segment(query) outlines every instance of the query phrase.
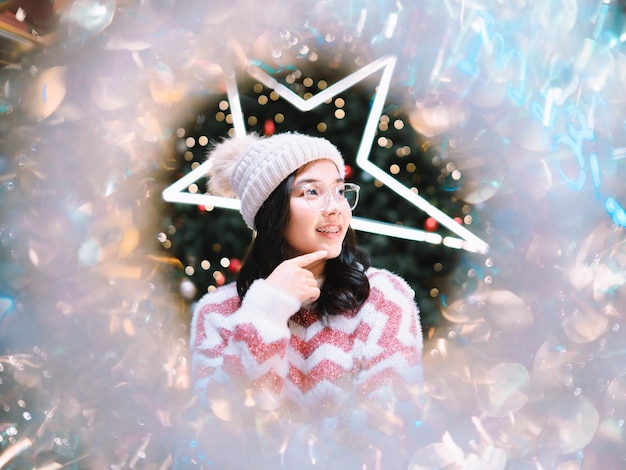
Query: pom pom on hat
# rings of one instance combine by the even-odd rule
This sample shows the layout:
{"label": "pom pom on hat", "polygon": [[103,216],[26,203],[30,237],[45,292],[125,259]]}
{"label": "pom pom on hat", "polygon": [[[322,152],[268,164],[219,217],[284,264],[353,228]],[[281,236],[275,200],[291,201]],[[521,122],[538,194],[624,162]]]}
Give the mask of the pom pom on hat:
{"label": "pom pom on hat", "polygon": [[251,229],[255,228],[254,219],[260,207],[282,181],[302,166],[315,160],[328,159],[334,162],[341,176],[345,175],[345,166],[342,156],[336,147],[326,139],[295,133],[285,133],[263,138],[255,134],[249,134],[243,137],[233,137],[220,142],[209,152],[208,157],[213,163],[210,169],[208,186],[211,193],[226,197],[238,197],[241,202],[241,213],[244,220]]}
{"label": "pom pom on hat", "polygon": [[233,173],[238,162],[247,149],[261,138],[256,134],[248,134],[242,137],[228,138],[217,144],[209,152],[209,157],[212,163],[208,172],[209,179],[208,184],[208,188],[209,192],[215,195],[224,197],[233,198],[237,198],[236,188],[231,187],[230,178]]}

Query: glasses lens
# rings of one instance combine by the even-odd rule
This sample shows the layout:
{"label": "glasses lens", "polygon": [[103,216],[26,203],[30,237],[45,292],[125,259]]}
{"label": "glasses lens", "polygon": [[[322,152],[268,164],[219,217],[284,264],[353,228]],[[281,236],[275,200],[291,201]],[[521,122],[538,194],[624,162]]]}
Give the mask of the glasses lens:
{"label": "glasses lens", "polygon": [[343,195],[351,210],[355,208],[357,204],[358,200],[358,188],[356,185],[348,184],[344,186]]}
{"label": "glasses lens", "polygon": [[324,187],[320,185],[316,184],[309,184],[302,187],[303,192],[306,200],[310,208],[317,211],[322,211],[328,202],[328,190]]}

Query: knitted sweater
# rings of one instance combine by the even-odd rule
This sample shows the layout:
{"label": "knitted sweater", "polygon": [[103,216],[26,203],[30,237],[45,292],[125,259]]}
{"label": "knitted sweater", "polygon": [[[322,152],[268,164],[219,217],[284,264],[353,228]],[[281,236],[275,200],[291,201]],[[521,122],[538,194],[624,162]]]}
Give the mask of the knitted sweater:
{"label": "knitted sweater", "polygon": [[357,314],[330,316],[326,322],[320,321],[315,314],[301,307],[297,299],[261,279],[254,282],[241,303],[234,282],[204,296],[195,308],[191,329],[192,371],[196,391],[205,399],[210,382],[237,382],[248,389],[248,401],[252,390],[255,404],[267,409],[291,404],[302,409],[323,408],[328,414],[339,410],[349,399],[371,396],[384,386],[386,395],[391,390],[402,397],[416,393],[422,377],[422,333],[413,291],[403,279],[386,270],[371,268],[366,273],[370,283],[370,295]]}
{"label": "knitted sweater", "polygon": [[[357,313],[332,316],[322,322],[293,296],[260,279],[253,283],[241,302],[238,297],[235,284],[226,285],[204,296],[195,308],[191,328],[191,361],[194,390],[209,416],[195,421],[204,423],[192,441],[202,443],[201,454],[219,468],[323,468],[327,469],[406,468],[408,460],[416,448],[415,441],[419,428],[422,373],[422,337],[418,311],[412,290],[404,280],[386,270],[371,268],[366,272],[370,285],[369,297]],[[193,446],[190,450],[198,454],[198,448]]]}

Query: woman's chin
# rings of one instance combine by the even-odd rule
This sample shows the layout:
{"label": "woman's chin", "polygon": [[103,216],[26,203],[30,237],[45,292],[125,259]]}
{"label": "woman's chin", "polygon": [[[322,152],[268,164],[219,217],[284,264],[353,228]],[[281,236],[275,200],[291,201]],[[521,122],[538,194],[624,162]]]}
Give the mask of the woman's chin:
{"label": "woman's chin", "polygon": [[325,259],[328,259],[326,260],[337,258],[341,253],[341,246],[339,247],[325,247],[320,249],[325,249],[328,253]]}

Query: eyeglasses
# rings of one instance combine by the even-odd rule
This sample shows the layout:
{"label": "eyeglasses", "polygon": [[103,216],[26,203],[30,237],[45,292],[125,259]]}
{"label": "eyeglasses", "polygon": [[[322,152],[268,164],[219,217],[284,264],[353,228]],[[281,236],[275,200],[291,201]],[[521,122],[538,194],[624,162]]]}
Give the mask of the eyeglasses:
{"label": "eyeglasses", "polygon": [[321,212],[327,209],[331,201],[331,195],[333,193],[336,203],[347,203],[351,211],[355,208],[358,202],[360,188],[357,184],[351,183],[343,183],[330,187],[320,183],[308,183],[306,184],[292,188],[291,191],[302,191],[302,195],[305,199],[310,209]]}

